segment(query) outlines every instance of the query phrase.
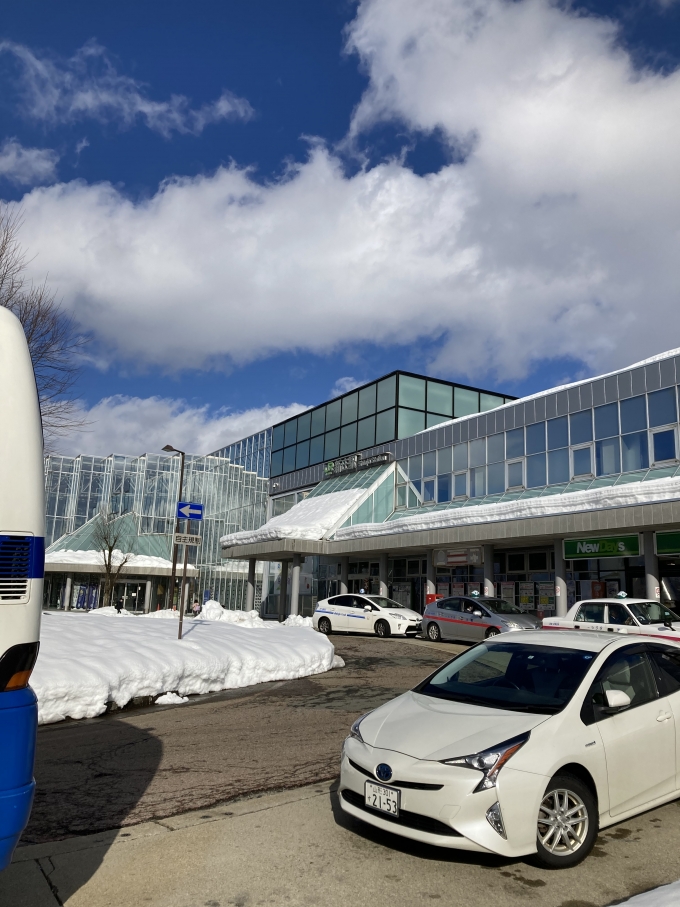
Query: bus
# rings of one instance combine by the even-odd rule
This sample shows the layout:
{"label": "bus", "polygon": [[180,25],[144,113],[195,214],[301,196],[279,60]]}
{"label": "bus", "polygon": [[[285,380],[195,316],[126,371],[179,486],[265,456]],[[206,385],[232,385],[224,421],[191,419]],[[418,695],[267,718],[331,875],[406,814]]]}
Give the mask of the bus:
{"label": "bus", "polygon": [[6,308],[0,306],[0,382],[4,390],[0,396],[0,599],[0,870],[7,867],[30,815],[35,787],[33,775],[37,728],[37,700],[28,682],[38,654],[43,591],[45,522],[42,425],[35,379],[27,343],[20,321]]}

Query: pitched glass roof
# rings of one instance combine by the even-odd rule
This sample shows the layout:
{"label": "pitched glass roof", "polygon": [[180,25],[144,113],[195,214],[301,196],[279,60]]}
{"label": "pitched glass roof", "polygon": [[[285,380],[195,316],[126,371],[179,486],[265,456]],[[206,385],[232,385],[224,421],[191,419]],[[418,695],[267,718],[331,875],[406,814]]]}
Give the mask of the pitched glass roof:
{"label": "pitched glass roof", "polygon": [[368,489],[380,475],[393,468],[393,463],[388,463],[344,475],[323,480],[309,493],[308,497],[313,497],[351,489]]}

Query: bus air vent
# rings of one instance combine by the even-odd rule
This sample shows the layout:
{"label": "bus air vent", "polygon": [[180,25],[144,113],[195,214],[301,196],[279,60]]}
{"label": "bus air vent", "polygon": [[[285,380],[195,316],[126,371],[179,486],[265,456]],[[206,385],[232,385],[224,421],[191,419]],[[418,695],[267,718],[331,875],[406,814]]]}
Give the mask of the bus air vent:
{"label": "bus air vent", "polygon": [[20,601],[26,598],[28,593],[28,582],[31,574],[32,560],[32,538],[26,536],[0,535],[0,602]]}

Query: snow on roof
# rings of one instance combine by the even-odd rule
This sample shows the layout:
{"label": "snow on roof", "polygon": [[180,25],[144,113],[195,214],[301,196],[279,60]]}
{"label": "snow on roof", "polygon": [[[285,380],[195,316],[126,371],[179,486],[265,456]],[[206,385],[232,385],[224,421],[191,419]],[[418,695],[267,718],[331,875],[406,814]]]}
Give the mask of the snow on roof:
{"label": "snow on roof", "polygon": [[[66,550],[45,553],[45,564],[59,564],[88,565],[100,567],[104,565],[103,552],[95,550],[80,551]],[[172,569],[172,562],[163,558],[153,556],[135,555],[129,555],[125,566],[132,568],[151,568]],[[112,564],[117,567],[126,555],[116,548],[113,553]],[[187,564],[191,569],[195,569],[193,565]]]}
{"label": "snow on roof", "polygon": [[286,513],[273,518],[259,529],[242,531],[223,536],[220,541],[223,547],[228,547],[293,538],[307,540],[320,540],[342,521],[349,510],[367,491],[362,488],[355,488],[320,496],[308,497],[297,503]]}
{"label": "snow on roof", "polygon": [[680,499],[680,478],[671,477],[647,482],[637,482],[589,490],[495,503],[466,508],[450,509],[432,512],[423,507],[412,515],[384,523],[355,525],[337,530],[335,537],[337,541],[395,534],[417,531],[442,529],[491,522],[523,519],[592,510],[606,509],[675,500]]}

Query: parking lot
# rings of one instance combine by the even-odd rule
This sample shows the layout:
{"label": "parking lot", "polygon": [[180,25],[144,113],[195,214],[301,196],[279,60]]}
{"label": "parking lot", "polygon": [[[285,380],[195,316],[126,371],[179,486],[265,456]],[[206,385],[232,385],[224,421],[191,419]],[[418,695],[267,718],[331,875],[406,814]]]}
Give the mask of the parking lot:
{"label": "parking lot", "polygon": [[456,646],[421,641],[334,636],[333,640],[347,667],[310,678],[202,698],[186,706],[152,708],[40,728],[36,772],[40,792],[26,838],[10,870],[0,877],[0,904],[45,907],[57,904],[168,907],[343,904],[408,905],[423,901],[451,905],[514,905],[539,903],[544,907],[600,907],[680,877],[680,808],[676,802],[604,831],[590,859],[572,870],[548,873],[524,861],[511,862],[424,847],[370,828],[343,815],[334,792],[340,745],[353,718],[408,688],[458,650]]}

